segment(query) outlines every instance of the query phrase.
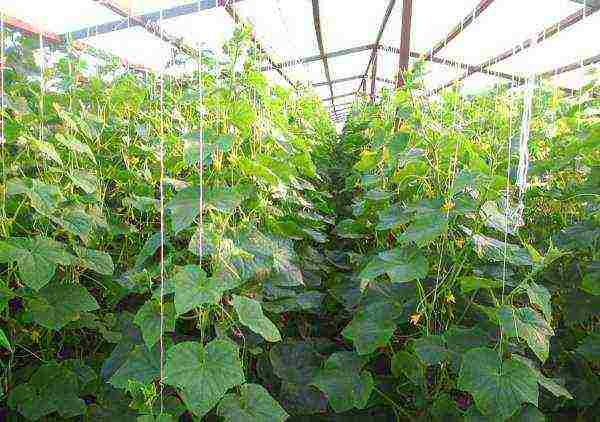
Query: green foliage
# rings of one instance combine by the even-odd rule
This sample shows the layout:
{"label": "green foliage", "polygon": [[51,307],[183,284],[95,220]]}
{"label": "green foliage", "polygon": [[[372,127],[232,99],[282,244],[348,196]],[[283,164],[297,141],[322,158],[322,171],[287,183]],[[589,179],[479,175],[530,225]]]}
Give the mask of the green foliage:
{"label": "green foliage", "polygon": [[240,421],[327,420],[416,420],[449,421],[591,418],[600,398],[598,338],[600,222],[599,101],[586,86],[579,97],[567,98],[542,84],[536,88],[531,128],[528,186],[521,196],[516,180],[523,93],[503,87],[469,97],[449,88],[434,102],[421,97],[423,64],[419,62],[407,74],[405,86],[393,92],[385,90],[376,102],[358,98],[342,131],[337,135],[319,99],[302,86],[291,89],[271,85],[258,70],[264,59],[251,41],[249,28],[239,28],[224,47],[225,59],[205,49],[200,59],[203,72],[175,78],[124,72],[120,64],[94,49],[87,52],[101,58],[89,67],[84,54],[71,45],[55,46],[58,62],[45,68],[44,80],[53,82],[41,101],[34,41],[10,34],[4,88],[5,141],[2,146],[0,230],[0,376],[9,420],[175,421],[180,419]]}

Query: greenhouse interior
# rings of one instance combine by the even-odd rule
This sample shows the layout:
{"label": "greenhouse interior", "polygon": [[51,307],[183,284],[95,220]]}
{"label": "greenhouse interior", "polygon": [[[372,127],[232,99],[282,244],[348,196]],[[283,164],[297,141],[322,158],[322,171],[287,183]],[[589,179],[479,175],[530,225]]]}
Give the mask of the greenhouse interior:
{"label": "greenhouse interior", "polygon": [[113,422],[273,422],[600,421],[600,0],[0,0],[0,422],[52,421]]}

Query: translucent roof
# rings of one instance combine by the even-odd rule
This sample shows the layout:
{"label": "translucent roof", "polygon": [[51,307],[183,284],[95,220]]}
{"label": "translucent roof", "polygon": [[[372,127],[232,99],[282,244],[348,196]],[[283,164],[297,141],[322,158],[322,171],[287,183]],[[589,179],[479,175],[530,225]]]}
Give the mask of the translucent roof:
{"label": "translucent roof", "polygon": [[[490,87],[500,81],[517,80],[532,75],[543,75],[559,87],[577,89],[592,79],[590,70],[597,69],[600,61],[600,0],[413,0],[411,26],[403,29],[403,0],[344,1],[340,0],[101,0],[18,0],[0,0],[0,9],[5,15],[54,34],[72,37],[125,59],[130,63],[158,70],[167,66],[174,47],[126,17],[141,16],[148,22],[159,22],[164,32],[195,48],[207,48],[217,51],[232,34],[236,25],[233,15],[253,26],[257,42],[269,55],[271,62],[281,64],[279,72],[266,61],[262,67],[268,79],[285,85],[287,79],[309,84],[335,116],[344,116],[358,91],[376,95],[384,88],[393,86],[397,78],[401,38],[410,35],[410,63],[428,52],[424,83],[426,90],[433,91],[461,78],[464,92],[476,92]],[[556,70],[577,63],[563,72]]]}

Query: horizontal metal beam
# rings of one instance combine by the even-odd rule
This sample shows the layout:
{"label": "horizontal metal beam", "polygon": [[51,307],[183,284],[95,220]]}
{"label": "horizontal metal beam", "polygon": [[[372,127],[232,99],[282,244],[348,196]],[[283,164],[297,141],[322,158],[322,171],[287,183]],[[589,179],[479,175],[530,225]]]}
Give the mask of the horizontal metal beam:
{"label": "horizontal metal beam", "polygon": [[[6,27],[19,32],[26,36],[33,37],[37,37],[41,34],[45,43],[49,45],[65,45],[65,40],[58,34],[56,34],[37,27],[31,24],[10,16],[4,15],[4,21]],[[150,69],[142,65],[129,63],[126,59],[90,46],[81,41],[73,42],[73,47],[79,50],[86,51],[92,55],[104,60],[111,60],[116,57],[122,65],[137,71],[149,71]]]}
{"label": "horizontal metal beam", "polygon": [[[304,64],[321,60],[321,55],[313,55],[315,56],[310,56],[293,60],[277,63],[273,65],[266,66],[261,68],[261,71],[268,71],[279,68],[283,68],[296,66]],[[328,59],[356,53],[366,51],[372,49],[374,45],[370,44],[335,51],[324,55]]]}
{"label": "horizontal metal beam", "polygon": [[[333,84],[345,82],[359,79],[363,78],[364,75],[355,75],[357,76],[353,76],[332,80],[331,79],[330,83]],[[313,87],[315,87],[329,85],[329,82],[325,81],[321,82],[313,83]]]}
{"label": "horizontal metal beam", "polygon": [[324,102],[333,100],[346,97],[355,95],[357,93],[355,92],[350,92],[352,93],[343,94],[335,96],[328,98],[320,99]]}
{"label": "horizontal metal beam", "polygon": [[598,63],[600,63],[600,54],[593,56],[582,61],[578,61],[568,65],[562,66],[546,72],[539,74],[538,77],[542,78],[546,78],[551,77],[578,69],[587,66]]}
{"label": "horizontal metal beam", "polygon": [[[475,73],[480,72],[492,76],[513,80],[520,83],[524,82],[524,78],[514,75],[487,69],[479,70],[476,66],[467,64],[449,59],[434,57],[428,58],[426,54],[415,52],[414,51],[410,53],[411,58],[426,60],[434,63],[467,70],[473,70]],[[399,54],[399,49],[395,47],[385,46],[379,47],[384,51]]]}
{"label": "horizontal metal beam", "polygon": [[43,30],[29,23],[23,21],[19,19],[4,15],[4,23],[6,27],[20,32],[25,35],[30,36],[34,35],[38,36],[42,34],[44,41],[50,44],[59,44],[63,42],[62,38],[57,34]]}
{"label": "horizontal metal beam", "polygon": [[[88,38],[94,36],[113,32],[128,29],[128,20],[121,19],[83,28],[63,34],[63,37],[73,40],[78,40]],[[225,2],[217,0],[202,0],[162,10],[162,19],[164,20],[197,13],[201,11],[213,9],[222,6]],[[144,26],[150,23],[159,21],[161,17],[161,11],[133,16],[129,23],[137,25],[134,21]],[[231,4],[242,0],[230,0]]]}
{"label": "horizontal metal beam", "polygon": [[539,33],[534,37],[526,40],[516,45],[510,49],[480,64],[469,70],[458,78],[447,83],[431,91],[430,94],[435,94],[444,89],[451,86],[456,83],[465,79],[475,73],[480,72],[486,69],[542,42],[558,34],[596,12],[600,9],[600,4],[592,7],[584,7],[556,23],[548,27]]}
{"label": "horizontal metal beam", "polygon": [[[335,105],[337,106],[335,107],[343,107],[347,106],[352,107],[354,104],[353,100],[352,102],[348,102]],[[326,106],[329,108],[331,108],[331,106]]]}

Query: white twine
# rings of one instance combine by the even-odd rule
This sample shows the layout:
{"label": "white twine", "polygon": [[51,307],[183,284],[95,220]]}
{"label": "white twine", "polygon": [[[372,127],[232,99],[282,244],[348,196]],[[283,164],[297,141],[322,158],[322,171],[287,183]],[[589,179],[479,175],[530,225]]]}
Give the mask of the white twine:
{"label": "white twine", "polygon": [[[165,66],[162,62],[160,69],[160,140],[159,144],[160,172],[159,186],[160,198],[160,337],[159,341],[160,355],[160,414],[162,415],[164,411],[164,331],[165,327],[164,314],[165,271],[164,257],[165,235],[164,214],[165,216],[164,195],[164,175],[165,171],[164,162],[164,78]],[[161,40],[163,37],[163,30],[162,26],[163,16],[163,11],[161,8],[159,19],[159,29],[161,33]]]}

